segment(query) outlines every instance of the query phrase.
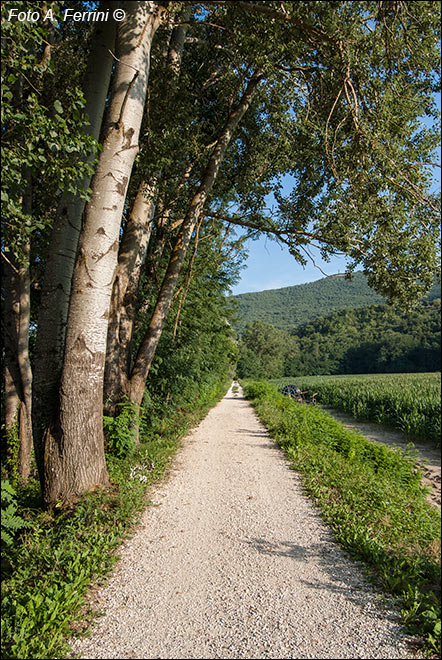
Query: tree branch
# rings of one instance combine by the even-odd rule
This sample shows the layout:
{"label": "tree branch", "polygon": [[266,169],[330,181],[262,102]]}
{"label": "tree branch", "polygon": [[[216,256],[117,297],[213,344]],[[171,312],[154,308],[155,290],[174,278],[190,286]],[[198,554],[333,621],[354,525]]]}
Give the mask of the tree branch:
{"label": "tree branch", "polygon": [[225,0],[226,1],[218,3],[221,4],[235,6],[248,12],[261,14],[274,19],[284,21],[296,27],[308,35],[314,37],[316,41],[331,42],[335,41],[323,31],[285,12],[279,11],[269,6],[254,4],[249,2],[245,2]]}

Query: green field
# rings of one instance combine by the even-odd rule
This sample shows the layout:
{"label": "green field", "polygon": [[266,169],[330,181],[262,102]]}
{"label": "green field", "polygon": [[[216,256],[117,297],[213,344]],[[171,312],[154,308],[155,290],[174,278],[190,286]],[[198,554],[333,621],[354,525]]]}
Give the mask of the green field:
{"label": "green field", "polygon": [[358,419],[365,419],[388,425],[406,433],[412,438],[440,443],[441,425],[441,372],[425,373],[349,375],[331,376],[301,376],[281,378],[270,381],[280,389],[283,385],[294,383],[303,390],[313,390],[318,393],[317,402],[349,413]]}

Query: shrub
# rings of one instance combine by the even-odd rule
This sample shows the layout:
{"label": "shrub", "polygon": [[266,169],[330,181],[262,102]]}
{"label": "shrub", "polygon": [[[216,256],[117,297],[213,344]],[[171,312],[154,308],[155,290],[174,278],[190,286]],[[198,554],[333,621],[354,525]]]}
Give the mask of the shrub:
{"label": "shrub", "polygon": [[103,424],[105,433],[108,443],[107,449],[109,453],[120,458],[124,457],[132,452],[136,445],[137,425],[139,421],[138,415],[139,407],[127,398],[122,402],[117,404],[120,410],[119,414],[115,417],[103,416]]}

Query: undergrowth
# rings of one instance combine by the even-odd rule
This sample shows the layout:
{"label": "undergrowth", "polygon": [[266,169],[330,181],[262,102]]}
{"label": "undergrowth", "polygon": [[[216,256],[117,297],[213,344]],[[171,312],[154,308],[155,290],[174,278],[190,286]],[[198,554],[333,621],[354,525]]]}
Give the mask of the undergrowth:
{"label": "undergrowth", "polygon": [[[26,487],[14,488],[7,482],[2,496],[10,515],[2,550],[2,659],[64,658],[70,650],[67,641],[72,635],[84,633],[93,619],[93,614],[86,602],[87,589],[105,578],[118,560],[117,551],[123,540],[133,533],[142,511],[147,506],[146,489],[163,476],[182,438],[190,428],[198,423],[227,390],[228,382],[207,387],[192,404],[164,417],[151,429],[145,424],[142,430],[140,444],[134,448],[129,435],[130,423],[126,407],[119,421],[112,425],[113,440],[107,455],[107,464],[112,486],[107,489],[98,489],[81,497],[73,506],[56,508],[51,513],[43,510],[38,482],[34,479]],[[122,425],[122,437],[118,438],[118,424]]]}
{"label": "undergrowth", "polygon": [[301,473],[305,487],[320,509],[322,517],[332,529],[337,540],[355,557],[364,562],[370,576],[386,592],[394,595],[397,599],[404,623],[410,632],[425,638],[426,649],[432,655],[440,651],[440,512],[426,502],[426,490],[421,485],[421,475],[412,457],[396,449],[369,441],[359,433],[348,430],[324,411],[310,406],[304,406],[278,393],[276,387],[266,382],[249,382],[244,385],[245,396],[251,400],[258,414],[276,441],[285,451],[294,469]]}

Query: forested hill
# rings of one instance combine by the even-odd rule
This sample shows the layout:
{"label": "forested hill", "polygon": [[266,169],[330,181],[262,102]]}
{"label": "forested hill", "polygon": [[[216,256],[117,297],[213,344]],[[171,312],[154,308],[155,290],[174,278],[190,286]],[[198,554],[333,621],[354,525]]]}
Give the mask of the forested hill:
{"label": "forested hill", "polygon": [[[386,302],[384,298],[368,286],[366,278],[362,273],[356,272],[351,280],[345,279],[344,275],[337,274],[326,277],[315,282],[278,289],[266,290],[261,292],[247,293],[235,296],[238,306],[238,319],[235,325],[236,330],[241,333],[247,324],[259,320],[270,324],[279,329],[290,330],[322,316],[344,309],[355,308]],[[440,297],[440,283],[433,286],[427,297],[429,300]]]}

